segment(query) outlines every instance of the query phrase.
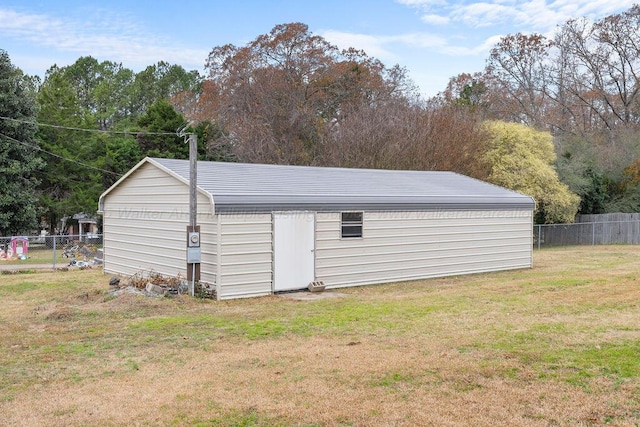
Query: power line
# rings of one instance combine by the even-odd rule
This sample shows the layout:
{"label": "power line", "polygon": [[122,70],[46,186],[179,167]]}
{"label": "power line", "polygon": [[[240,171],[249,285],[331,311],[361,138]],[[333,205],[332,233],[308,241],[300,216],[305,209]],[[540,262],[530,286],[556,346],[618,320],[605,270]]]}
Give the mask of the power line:
{"label": "power line", "polygon": [[136,131],[126,131],[104,130],[97,129],[79,128],[59,125],[55,125],[24,120],[1,116],[0,115],[0,119],[7,120],[19,123],[53,128],[58,129],[79,131],[112,134],[139,135],[137,134],[150,135],[169,135],[176,136],[178,132],[158,132]]}
{"label": "power line", "polygon": [[25,146],[48,154],[66,161],[72,162],[85,167],[116,176],[120,176],[120,174],[93,166],[73,159],[64,157],[46,150],[38,146],[15,139],[0,132],[0,136],[1,136],[9,140]]}

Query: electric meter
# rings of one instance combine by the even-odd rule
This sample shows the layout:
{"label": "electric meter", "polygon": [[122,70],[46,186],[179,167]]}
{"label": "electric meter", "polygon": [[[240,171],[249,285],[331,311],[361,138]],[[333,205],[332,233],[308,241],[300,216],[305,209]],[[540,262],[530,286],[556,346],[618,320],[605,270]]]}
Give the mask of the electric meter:
{"label": "electric meter", "polygon": [[200,233],[198,232],[189,232],[188,235],[188,247],[199,247],[200,245]]}

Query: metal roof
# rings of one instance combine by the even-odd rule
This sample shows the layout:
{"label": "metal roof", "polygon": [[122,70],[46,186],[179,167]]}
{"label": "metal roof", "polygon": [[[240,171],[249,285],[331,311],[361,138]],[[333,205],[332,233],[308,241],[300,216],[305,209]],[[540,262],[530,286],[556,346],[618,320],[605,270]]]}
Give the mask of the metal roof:
{"label": "metal roof", "polygon": [[[535,204],[532,198],[510,190],[456,173],[440,171],[414,171],[275,165],[199,161],[197,167],[198,187],[213,197],[216,212],[268,212],[282,210],[305,210],[320,211],[353,210],[405,211],[416,210],[534,210]],[[189,181],[189,160],[146,158],[140,165],[147,161],[156,165],[184,181]]]}

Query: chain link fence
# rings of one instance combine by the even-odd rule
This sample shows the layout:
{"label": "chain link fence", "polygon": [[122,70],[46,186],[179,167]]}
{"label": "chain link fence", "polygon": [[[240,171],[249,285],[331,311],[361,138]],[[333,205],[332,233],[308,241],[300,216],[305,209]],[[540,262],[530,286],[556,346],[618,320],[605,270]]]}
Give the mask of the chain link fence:
{"label": "chain link fence", "polygon": [[0,265],[23,265],[48,264],[55,268],[56,266],[93,264],[102,260],[103,234],[93,234],[71,235],[59,235],[17,236],[0,237]]}
{"label": "chain link fence", "polygon": [[[32,263],[39,262],[43,264],[62,265],[71,263],[75,260],[101,262],[102,256],[103,234],[83,234],[81,235],[49,235],[0,237],[0,261],[7,265],[27,259]],[[620,221],[604,221],[582,222],[567,224],[536,224],[533,229],[534,247],[539,249],[545,247],[580,245],[640,244],[640,220],[624,220]]]}

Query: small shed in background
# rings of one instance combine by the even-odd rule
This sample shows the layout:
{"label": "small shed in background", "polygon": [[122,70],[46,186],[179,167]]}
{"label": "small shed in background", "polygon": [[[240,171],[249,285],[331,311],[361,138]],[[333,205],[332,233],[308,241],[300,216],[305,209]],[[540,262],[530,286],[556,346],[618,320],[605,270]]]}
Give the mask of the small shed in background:
{"label": "small shed in background", "polygon": [[[201,228],[201,281],[215,285],[217,299],[248,297],[307,288],[310,282],[322,281],[327,289],[464,274],[532,267],[534,202],[532,198],[494,185],[451,172],[398,171],[210,162],[198,162],[198,223]],[[185,230],[189,220],[189,160],[145,158],[100,196],[99,212],[103,215],[104,249],[104,271],[129,276],[144,271],[186,277],[186,251]]]}
{"label": "small shed in background", "polygon": [[82,212],[74,214],[69,222],[68,229],[68,234],[74,236],[74,239],[86,242],[96,235],[98,231],[97,220],[89,215]]}

